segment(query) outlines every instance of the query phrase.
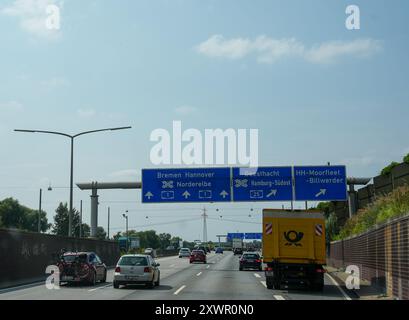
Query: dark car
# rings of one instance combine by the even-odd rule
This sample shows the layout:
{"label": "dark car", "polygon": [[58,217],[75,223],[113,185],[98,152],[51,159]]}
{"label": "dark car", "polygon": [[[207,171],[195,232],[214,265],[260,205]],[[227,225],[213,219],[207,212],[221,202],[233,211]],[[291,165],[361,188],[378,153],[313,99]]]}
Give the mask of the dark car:
{"label": "dark car", "polygon": [[239,268],[241,272],[242,270],[246,269],[256,269],[260,271],[262,271],[262,261],[260,256],[258,253],[250,252],[244,252],[240,259],[240,264]]}
{"label": "dark car", "polygon": [[223,248],[219,247],[217,247],[215,251],[216,254],[223,254]]}
{"label": "dark car", "polygon": [[205,254],[206,256],[208,252],[209,252],[207,248],[204,246],[197,246],[193,249],[196,250],[202,250]]}
{"label": "dark car", "polygon": [[190,263],[199,262],[206,263],[206,255],[204,251],[202,250],[193,250],[191,253],[190,259]]}
{"label": "dark car", "polygon": [[106,282],[107,274],[107,267],[101,260],[94,252],[66,252],[60,256],[59,262],[56,264],[59,268],[60,272],[60,282],[64,282],[69,283],[73,282],[78,283],[84,283],[92,285],[95,285],[97,281]]}
{"label": "dark car", "polygon": [[233,251],[234,255],[242,255],[243,253],[243,249],[241,248],[235,248]]}

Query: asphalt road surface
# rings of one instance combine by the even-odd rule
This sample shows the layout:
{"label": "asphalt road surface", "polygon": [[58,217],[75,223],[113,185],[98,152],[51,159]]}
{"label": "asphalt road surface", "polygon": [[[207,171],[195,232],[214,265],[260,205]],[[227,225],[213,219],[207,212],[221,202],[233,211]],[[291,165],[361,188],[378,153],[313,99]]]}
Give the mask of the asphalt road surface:
{"label": "asphalt road surface", "polygon": [[112,285],[113,270],[109,270],[107,282],[96,286],[62,285],[59,290],[50,290],[46,288],[45,283],[41,283],[0,290],[0,300],[130,300],[341,300],[350,299],[334,280],[325,274],[325,287],[323,292],[311,292],[307,290],[292,290],[288,289],[278,290],[267,290],[265,282],[264,272],[256,271],[239,271],[239,256],[234,256],[231,251],[223,254],[208,254],[207,264],[190,264],[188,258],[168,257],[156,259],[160,263],[161,279],[160,286],[153,289],[149,289],[142,286],[131,286],[114,289]]}

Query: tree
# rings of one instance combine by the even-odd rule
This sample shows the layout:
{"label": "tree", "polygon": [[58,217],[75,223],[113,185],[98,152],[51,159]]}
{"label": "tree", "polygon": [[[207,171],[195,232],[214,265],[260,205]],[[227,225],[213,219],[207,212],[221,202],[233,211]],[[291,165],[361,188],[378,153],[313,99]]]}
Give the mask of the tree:
{"label": "tree", "polygon": [[[69,212],[67,204],[60,203],[56,210],[56,214],[54,217],[54,223],[52,233],[57,235],[64,236],[68,236],[69,216]],[[78,211],[74,207],[73,212],[72,224],[73,232],[75,237],[79,237],[80,233],[80,215]],[[85,238],[90,236],[90,226],[84,223],[82,225],[82,232],[81,236]]]}
{"label": "tree", "polygon": [[325,217],[328,218],[332,212],[333,212],[335,208],[334,207],[334,203],[332,202],[321,202],[317,205],[316,209],[321,211],[323,212]]}
{"label": "tree", "polygon": [[405,157],[404,155],[403,161],[404,163],[409,164],[409,152]]}
{"label": "tree", "polygon": [[382,169],[381,174],[382,175],[387,175],[391,174],[393,168],[394,168],[400,164],[394,161],[389,164],[389,165]]}
{"label": "tree", "polygon": [[104,229],[103,227],[99,226],[97,229],[97,231],[96,238],[100,240],[106,240],[107,234]]}
{"label": "tree", "polygon": [[168,233],[161,233],[160,235],[159,233],[160,246],[163,250],[171,244],[171,235]]}
{"label": "tree", "polygon": [[[0,202],[0,219],[4,228],[12,228],[35,232],[39,231],[38,230],[38,220],[39,216],[38,211],[29,208],[24,206],[20,205],[18,201],[12,198],[8,198]],[[51,226],[48,222],[45,211],[41,211],[40,218],[40,230],[43,232],[47,231]]]}
{"label": "tree", "polygon": [[335,237],[339,234],[340,228],[338,222],[338,218],[335,213],[336,212],[332,212],[326,220],[326,224],[325,222],[326,228],[326,237],[327,243],[328,243],[334,240]]}

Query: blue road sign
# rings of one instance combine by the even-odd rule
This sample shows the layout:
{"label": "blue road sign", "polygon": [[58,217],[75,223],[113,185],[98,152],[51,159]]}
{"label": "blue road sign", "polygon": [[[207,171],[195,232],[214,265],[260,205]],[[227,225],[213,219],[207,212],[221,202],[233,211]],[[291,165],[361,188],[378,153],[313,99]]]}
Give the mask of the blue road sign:
{"label": "blue road sign", "polygon": [[262,233],[245,233],[244,239],[245,238],[247,240],[258,240],[262,239]]}
{"label": "blue road sign", "polygon": [[230,168],[193,168],[191,169],[146,169],[142,170],[142,203],[166,203],[189,202],[231,202],[230,181]]}
{"label": "blue road sign", "polygon": [[244,233],[228,233],[227,236],[227,240],[238,239],[244,239],[245,235]]}
{"label": "blue road sign", "polygon": [[233,174],[232,178],[233,188],[233,201],[238,202],[275,201],[290,201],[293,199],[292,176],[292,167],[260,167],[258,168],[233,168]]}
{"label": "blue road sign", "polygon": [[295,189],[295,201],[343,201],[347,200],[347,189],[346,166],[301,166],[299,167],[294,167]]}

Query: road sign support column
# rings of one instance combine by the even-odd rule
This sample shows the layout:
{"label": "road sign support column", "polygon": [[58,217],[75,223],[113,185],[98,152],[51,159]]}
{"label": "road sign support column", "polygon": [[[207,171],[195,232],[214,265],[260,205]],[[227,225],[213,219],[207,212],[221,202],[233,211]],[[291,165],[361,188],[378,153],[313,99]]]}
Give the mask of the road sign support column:
{"label": "road sign support column", "polygon": [[98,191],[97,187],[98,185],[96,181],[93,185],[91,199],[91,237],[96,237],[97,233],[98,221],[98,197],[97,191]]}

